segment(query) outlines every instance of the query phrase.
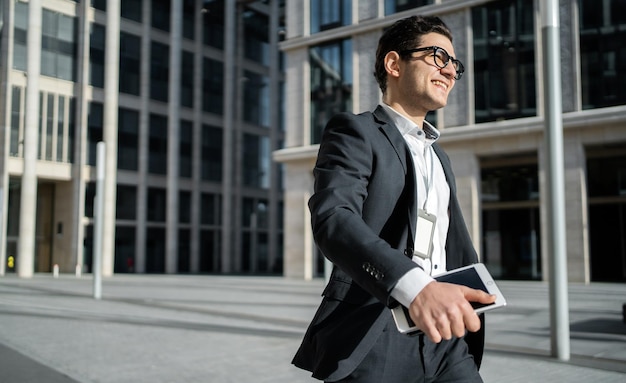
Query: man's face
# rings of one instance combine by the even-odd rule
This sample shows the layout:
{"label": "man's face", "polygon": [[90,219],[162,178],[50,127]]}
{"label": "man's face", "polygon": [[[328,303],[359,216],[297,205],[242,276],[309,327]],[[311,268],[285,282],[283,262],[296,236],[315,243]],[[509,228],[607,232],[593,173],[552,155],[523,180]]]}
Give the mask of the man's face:
{"label": "man's face", "polygon": [[[414,113],[425,114],[429,111],[439,109],[446,105],[448,96],[455,84],[456,71],[450,61],[443,69],[436,65],[432,49],[413,53],[409,57],[399,61],[398,95],[403,106]],[[454,49],[450,40],[446,37],[437,33],[430,33],[423,36],[420,46],[413,47],[418,48],[436,46],[442,48],[451,56],[455,57]]]}

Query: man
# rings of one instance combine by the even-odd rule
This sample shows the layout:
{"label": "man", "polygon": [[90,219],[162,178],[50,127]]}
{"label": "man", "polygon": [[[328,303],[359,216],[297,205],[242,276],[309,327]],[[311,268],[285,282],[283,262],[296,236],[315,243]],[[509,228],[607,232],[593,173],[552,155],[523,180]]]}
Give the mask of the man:
{"label": "man", "polygon": [[[383,94],[382,102],[374,111],[360,114],[342,113],[333,117],[324,130],[314,171],[316,191],[309,201],[314,237],[320,250],[334,265],[330,280],[323,293],[323,300],[293,361],[296,366],[312,371],[315,378],[331,382],[482,382],[478,370],[483,351],[484,333],[481,329],[481,320],[474,312],[469,301],[492,303],[495,298],[479,290],[435,281],[433,275],[478,261],[457,202],[454,178],[448,158],[436,143],[439,132],[424,120],[427,113],[445,106],[449,93],[463,72],[463,65],[455,59],[451,33],[439,18],[414,16],[396,22],[381,36],[376,55],[375,75]],[[408,307],[411,318],[423,332],[412,338],[397,331],[389,309],[398,303]],[[416,228],[426,227],[421,220],[431,222],[435,232],[427,233]]]}

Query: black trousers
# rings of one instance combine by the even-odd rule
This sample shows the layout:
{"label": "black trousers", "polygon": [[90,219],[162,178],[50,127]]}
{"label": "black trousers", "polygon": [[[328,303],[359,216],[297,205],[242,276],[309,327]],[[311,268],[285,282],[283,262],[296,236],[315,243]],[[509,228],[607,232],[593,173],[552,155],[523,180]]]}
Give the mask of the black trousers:
{"label": "black trousers", "polygon": [[482,379],[479,374],[472,356],[468,354],[466,343],[461,339],[454,339],[436,344],[429,341],[425,335],[409,336],[399,333],[391,321],[372,349],[365,357],[361,364],[347,377],[338,381],[345,383],[451,383],[483,383]]}

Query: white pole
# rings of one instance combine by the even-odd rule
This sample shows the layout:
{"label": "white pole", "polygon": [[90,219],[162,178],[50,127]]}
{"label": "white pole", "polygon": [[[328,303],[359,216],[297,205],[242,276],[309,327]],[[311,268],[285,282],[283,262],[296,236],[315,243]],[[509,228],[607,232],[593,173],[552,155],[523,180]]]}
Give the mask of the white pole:
{"label": "white pole", "polygon": [[548,163],[547,169],[548,201],[548,215],[549,231],[548,231],[550,311],[551,339],[551,355],[567,362],[570,358],[567,265],[565,231],[564,172],[562,114],[561,74],[559,24],[559,0],[546,0],[540,2],[543,44],[544,91],[545,121],[545,135]]}
{"label": "white pole", "polygon": [[93,293],[95,299],[101,299],[102,293],[102,251],[104,220],[104,189],[105,167],[105,155],[106,146],[104,142],[98,142],[97,147],[97,166],[96,191],[95,200],[94,223],[93,269]]}

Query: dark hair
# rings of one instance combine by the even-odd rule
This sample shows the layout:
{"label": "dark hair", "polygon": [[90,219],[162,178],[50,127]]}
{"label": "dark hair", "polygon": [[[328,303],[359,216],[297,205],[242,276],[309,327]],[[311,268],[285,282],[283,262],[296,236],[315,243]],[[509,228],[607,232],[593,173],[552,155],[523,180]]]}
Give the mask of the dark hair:
{"label": "dark hair", "polygon": [[383,35],[380,37],[376,54],[375,69],[374,75],[384,95],[387,87],[387,74],[384,65],[384,59],[387,53],[391,51],[399,52],[405,50],[416,48],[420,45],[422,36],[429,33],[438,33],[448,38],[452,41],[452,36],[451,32],[447,26],[439,17],[433,16],[413,16],[397,21],[384,31]]}

